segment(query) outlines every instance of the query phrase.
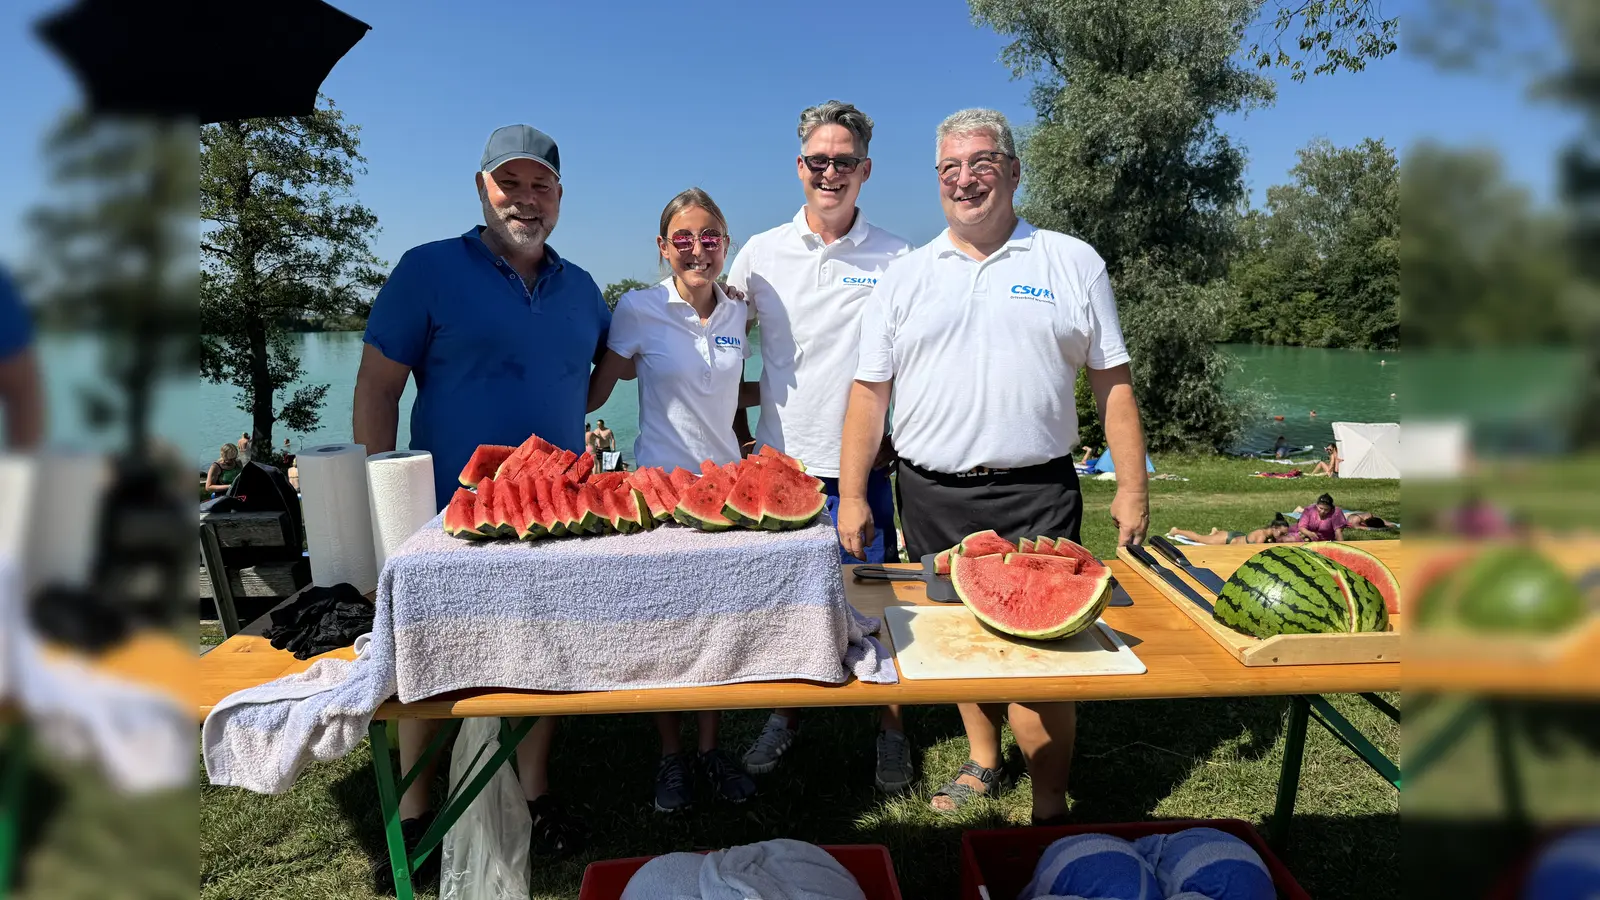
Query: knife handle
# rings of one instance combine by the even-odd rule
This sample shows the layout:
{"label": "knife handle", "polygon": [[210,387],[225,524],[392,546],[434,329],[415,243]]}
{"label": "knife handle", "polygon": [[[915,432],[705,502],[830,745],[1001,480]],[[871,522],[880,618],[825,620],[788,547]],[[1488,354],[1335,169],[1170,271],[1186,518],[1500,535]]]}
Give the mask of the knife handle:
{"label": "knife handle", "polygon": [[1174,564],[1181,566],[1183,562],[1178,551],[1163,536],[1157,535],[1149,538],[1147,543],[1163,556]]}
{"label": "knife handle", "polygon": [[1159,570],[1162,568],[1159,564],[1142,545],[1127,545],[1128,551],[1143,565],[1152,570]]}

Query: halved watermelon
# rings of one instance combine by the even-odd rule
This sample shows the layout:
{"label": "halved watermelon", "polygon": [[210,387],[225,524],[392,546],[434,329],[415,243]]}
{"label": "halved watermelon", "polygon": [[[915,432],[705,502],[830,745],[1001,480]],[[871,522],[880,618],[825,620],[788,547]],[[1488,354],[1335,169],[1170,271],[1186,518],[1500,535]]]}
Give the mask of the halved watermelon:
{"label": "halved watermelon", "polygon": [[972,557],[963,555],[952,559],[952,579],[958,595],[964,604],[980,621],[1000,632],[1031,640],[1051,640],[1069,637],[1090,627],[1105,608],[1110,598],[1110,572],[1104,569],[1096,575],[1077,575],[1010,564],[1001,556]]}
{"label": "halved watermelon", "polygon": [[993,529],[972,533],[962,540],[958,546],[958,555],[972,557],[976,557],[1014,553],[1018,550],[1016,545],[1001,537]]}
{"label": "halved watermelon", "polygon": [[500,466],[518,448],[505,445],[482,444],[478,446],[458,476],[459,483],[464,487],[473,488],[485,477],[493,477]]}
{"label": "halved watermelon", "polygon": [[701,477],[697,483],[683,494],[674,512],[674,518],[681,523],[704,531],[721,531],[732,527],[733,522],[724,515],[727,497],[735,483],[735,479],[708,460],[703,466],[709,467],[707,474]]}
{"label": "halved watermelon", "polygon": [[1366,551],[1350,544],[1338,542],[1307,542],[1300,546],[1338,563],[1366,578],[1380,591],[1388,614],[1400,611],[1400,586],[1392,571],[1379,559]]}
{"label": "halved watermelon", "polygon": [[457,488],[446,508],[443,519],[443,528],[446,534],[459,538],[473,540],[481,538],[476,526],[476,509],[477,495],[465,488]]}
{"label": "halved watermelon", "polygon": [[1077,558],[1056,556],[1052,554],[1027,553],[1019,550],[1019,552],[1005,555],[1004,560],[1009,565],[1018,565],[1028,568],[1051,572],[1063,572],[1069,574],[1078,574],[1081,563]]}

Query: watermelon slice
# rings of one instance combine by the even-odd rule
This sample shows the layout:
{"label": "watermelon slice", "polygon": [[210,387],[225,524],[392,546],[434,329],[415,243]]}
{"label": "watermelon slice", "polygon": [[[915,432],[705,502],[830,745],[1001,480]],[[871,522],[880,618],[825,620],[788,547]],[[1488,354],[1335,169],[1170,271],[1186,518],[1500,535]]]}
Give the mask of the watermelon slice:
{"label": "watermelon slice", "polygon": [[1053,552],[1051,551],[1042,551],[1037,549],[1037,545],[1035,539],[1021,538],[1017,545],[1019,553],[1028,554],[1033,554],[1037,552]]}
{"label": "watermelon slice", "polygon": [[1042,554],[1052,554],[1056,555],[1056,541],[1052,538],[1042,536],[1034,538],[1035,552]]}
{"label": "watermelon slice", "polygon": [[666,473],[661,468],[649,468],[643,473],[653,489],[662,506],[663,510],[658,516],[653,508],[652,515],[661,520],[669,519],[680,498],[680,491],[669,479]]}
{"label": "watermelon slice", "polygon": [[804,472],[806,468],[802,462],[781,452],[767,445],[763,445],[759,452],[759,456],[779,461],[799,471]]}
{"label": "watermelon slice", "polygon": [[620,532],[629,533],[640,531],[646,528],[651,516],[641,494],[631,487],[621,486],[609,495],[615,511],[612,520],[613,527]]}
{"label": "watermelon slice", "polygon": [[585,533],[582,527],[582,515],[577,509],[576,487],[565,480],[560,478],[545,479],[549,486],[555,513],[561,521],[567,534],[574,535]]}
{"label": "watermelon slice", "polygon": [[735,479],[708,460],[704,465],[710,470],[691,488],[684,493],[674,511],[674,518],[682,524],[705,531],[721,531],[732,527],[733,522],[724,515],[727,498],[735,483]]}
{"label": "watermelon slice", "polygon": [[934,569],[936,575],[949,575],[951,571],[951,561],[953,554],[952,550],[947,549],[936,554],[934,560]]}
{"label": "watermelon slice", "polygon": [[1080,569],[1081,561],[1072,557],[1063,557],[1050,554],[1027,553],[1019,550],[1019,552],[1005,555],[1005,562],[1009,565],[1017,565],[1027,568],[1050,572],[1063,572],[1069,574],[1077,574]]}
{"label": "watermelon slice", "polygon": [[811,483],[817,479],[796,470],[768,465],[764,467],[762,487],[762,515],[759,527],[768,530],[786,530],[802,528],[812,523],[826,507],[826,496]]}
{"label": "watermelon slice", "polygon": [[591,485],[581,484],[576,487],[576,501],[574,508],[581,518],[579,530],[593,534],[602,534],[608,532],[610,524],[604,501]]}
{"label": "watermelon slice", "polygon": [[518,448],[505,445],[482,444],[478,446],[458,476],[458,481],[463,487],[470,488],[474,487],[485,477],[493,477],[500,466]]}
{"label": "watermelon slice", "polygon": [[1080,575],[1037,568],[1034,561],[1045,557],[1021,555],[1025,564],[1013,564],[1004,556],[977,557],[962,555],[952,559],[952,581],[962,602],[981,622],[1002,633],[1033,640],[1051,640],[1069,637],[1091,627],[1110,601],[1110,572],[1104,569],[1096,575]]}
{"label": "watermelon slice", "polygon": [[712,475],[722,471],[722,467],[708,459],[701,462],[701,477]]}
{"label": "watermelon slice", "polygon": [[594,458],[587,451],[577,456],[566,471],[566,474],[580,484],[586,483],[594,473]]}
{"label": "watermelon slice", "polygon": [[491,508],[500,537],[518,538],[517,521],[521,516],[520,505],[516,488],[512,485],[496,483],[493,493],[493,500]]}
{"label": "watermelon slice", "polygon": [[558,536],[564,533],[564,528],[555,516],[547,501],[548,489],[544,492],[545,501],[541,503],[540,488],[543,483],[541,479],[528,478],[519,482],[518,486],[531,530],[537,529],[539,537],[550,536]]}
{"label": "watermelon slice", "polygon": [[1091,551],[1079,544],[1067,538],[1056,538],[1054,544],[1056,556],[1074,557],[1080,561],[1080,573],[1089,574],[1094,574],[1100,571],[1108,571],[1103,563],[1099,561]]}
{"label": "watermelon slice", "polygon": [[482,537],[493,538],[498,536],[498,527],[495,521],[493,502],[495,483],[491,477],[485,477],[477,484],[473,524],[474,530]]}
{"label": "watermelon slice", "polygon": [[958,555],[972,557],[1009,554],[1017,552],[1017,546],[999,536],[993,529],[972,533],[964,538],[958,546]]}
{"label": "watermelon slice", "polygon": [[509,480],[517,480],[523,477],[520,473],[534,454],[544,454],[556,449],[552,445],[535,434],[530,436],[521,444],[502,462],[495,473],[496,477],[505,477]]}
{"label": "watermelon slice", "polygon": [[759,528],[761,523],[765,497],[770,479],[760,465],[747,465],[741,467],[738,476],[725,501],[723,515],[734,524],[749,528]]}
{"label": "watermelon slice", "polygon": [[1377,557],[1353,545],[1337,542],[1307,542],[1299,546],[1332,560],[1366,578],[1377,588],[1382,595],[1387,612],[1392,614],[1400,611],[1400,586],[1392,571]]}
{"label": "watermelon slice", "polygon": [[531,491],[540,516],[541,524],[551,536],[558,537],[567,535],[566,522],[552,496],[550,479],[531,476],[523,480]]}
{"label": "watermelon slice", "polygon": [[588,483],[594,484],[597,489],[604,490],[613,490],[617,487],[629,482],[636,473],[620,472],[607,472],[593,475],[587,479]]}
{"label": "watermelon slice", "polygon": [[669,480],[678,499],[698,482],[699,476],[688,470],[678,467],[670,474]]}
{"label": "watermelon slice", "polygon": [[478,532],[476,526],[476,509],[477,495],[465,488],[457,488],[446,508],[443,520],[443,528],[446,534],[463,539],[478,539],[482,537]]}

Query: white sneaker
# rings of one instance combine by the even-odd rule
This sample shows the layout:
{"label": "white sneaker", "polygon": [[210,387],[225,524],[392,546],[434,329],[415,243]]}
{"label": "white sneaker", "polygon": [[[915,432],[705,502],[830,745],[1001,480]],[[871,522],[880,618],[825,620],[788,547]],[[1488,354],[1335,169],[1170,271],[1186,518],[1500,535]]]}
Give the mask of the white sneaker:
{"label": "white sneaker", "polygon": [[781,756],[790,748],[797,734],[797,730],[789,727],[788,718],[778,714],[771,714],[761,734],[743,757],[743,764],[746,771],[752,774],[765,774],[775,769]]}

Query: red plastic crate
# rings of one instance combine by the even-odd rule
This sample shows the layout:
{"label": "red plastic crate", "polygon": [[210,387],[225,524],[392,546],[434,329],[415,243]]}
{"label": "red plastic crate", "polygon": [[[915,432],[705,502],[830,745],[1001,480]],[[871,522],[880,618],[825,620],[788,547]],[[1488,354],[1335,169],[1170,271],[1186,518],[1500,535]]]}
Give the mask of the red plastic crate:
{"label": "red plastic crate", "polygon": [[[888,850],[884,845],[827,845],[821,846],[855,877],[867,900],[902,900]],[[632,876],[653,857],[647,856],[590,863],[585,869],[578,900],[618,900]]]}
{"label": "red plastic crate", "polygon": [[1021,828],[963,832],[961,866],[962,900],[985,900],[979,886],[986,888],[988,900],[1014,900],[1030,880],[1043,851],[1054,841],[1069,835],[1096,833],[1113,835],[1130,841],[1153,834],[1169,834],[1195,827],[1209,827],[1231,834],[1248,842],[1262,858],[1282,900],[1311,900],[1250,824],[1238,819],[1211,819],[1207,820],[1174,820],[1128,823]]}

